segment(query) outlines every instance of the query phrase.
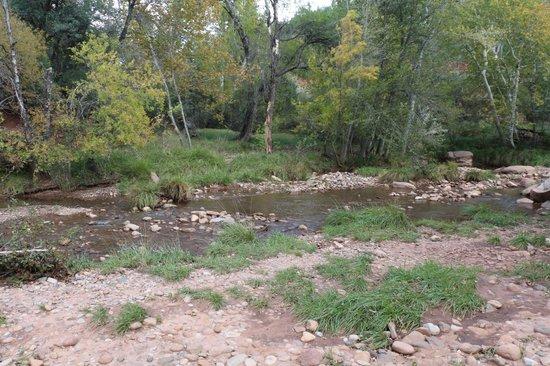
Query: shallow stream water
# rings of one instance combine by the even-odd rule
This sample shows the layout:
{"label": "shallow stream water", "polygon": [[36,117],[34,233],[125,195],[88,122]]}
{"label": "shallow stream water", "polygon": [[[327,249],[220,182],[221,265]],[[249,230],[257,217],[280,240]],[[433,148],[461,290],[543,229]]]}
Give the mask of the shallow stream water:
{"label": "shallow stream water", "polygon": [[[190,211],[201,209],[219,211],[226,211],[236,217],[237,213],[248,216],[259,212],[265,215],[272,213],[281,221],[271,222],[255,222],[265,226],[260,235],[275,231],[290,233],[299,233],[298,225],[306,225],[310,232],[320,229],[325,218],[330,210],[391,203],[405,208],[411,217],[422,218],[454,219],[460,215],[461,207],[467,204],[484,202],[496,208],[507,210],[520,210],[514,201],[520,197],[519,190],[512,190],[485,192],[483,196],[458,203],[416,201],[410,196],[391,196],[389,188],[379,187],[370,187],[365,189],[339,190],[324,192],[247,194],[208,199],[194,200],[174,208],[160,209],[149,212],[133,212],[126,201],[120,197],[107,198],[88,200],[64,197],[63,193],[51,194],[39,199],[35,197],[24,200],[27,205],[61,205],[69,207],[82,207],[91,208],[98,216],[92,219],[83,214],[64,217],[51,214],[39,218],[45,224],[40,228],[35,240],[53,242],[65,242],[66,249],[73,252],[82,252],[96,256],[105,254],[124,246],[142,244],[154,246],[175,245],[199,254],[213,239],[220,226],[216,224],[204,225],[212,230],[197,230],[191,233],[176,231],[171,227],[192,227],[192,223],[179,223],[176,218],[189,216]],[[126,220],[142,227],[143,238],[134,238],[127,232],[121,231]],[[152,233],[149,229],[149,223],[142,220],[146,215],[155,220],[161,220],[159,224],[162,228],[159,233]],[[0,224],[0,233],[7,236],[22,220]]]}

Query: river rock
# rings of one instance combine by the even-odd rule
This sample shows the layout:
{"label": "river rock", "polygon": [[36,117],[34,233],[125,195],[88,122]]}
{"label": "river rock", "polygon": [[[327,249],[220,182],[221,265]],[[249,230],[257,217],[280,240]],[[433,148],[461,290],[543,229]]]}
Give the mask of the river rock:
{"label": "river rock", "polygon": [[150,175],[151,180],[155,183],[159,183],[160,182],[160,178],[159,177],[155,172],[151,172]]}
{"label": "river rock", "polygon": [[532,185],[528,187],[523,190],[522,190],[521,194],[524,196],[529,196],[531,192],[531,190],[537,186],[538,185]]}
{"label": "river rock", "polygon": [[158,232],[162,229],[161,228],[159,225],[155,224],[152,224],[154,225],[151,225],[150,230],[153,232]]}
{"label": "river rock", "polygon": [[44,364],[44,362],[42,360],[33,358],[31,357],[29,360],[29,366],[43,366]]}
{"label": "river rock", "polygon": [[305,343],[307,343],[311,342],[316,339],[316,336],[310,332],[304,331],[302,334],[301,341]]}
{"label": "river rock", "polygon": [[396,339],[398,336],[396,329],[396,326],[394,322],[390,322],[389,324],[388,322],[388,329],[390,333],[390,337],[393,339]]}
{"label": "river rock", "polygon": [[398,341],[394,341],[391,346],[392,350],[403,355],[411,355],[415,353],[415,350],[413,346],[404,342]]}
{"label": "river rock", "polygon": [[80,339],[76,336],[71,336],[64,339],[63,340],[61,344],[64,347],[70,347],[74,346],[78,343]]}
{"label": "river rock", "polygon": [[113,356],[108,353],[102,353],[98,359],[98,363],[103,365],[110,364],[113,360]]}
{"label": "river rock", "polygon": [[526,177],[524,178],[522,178],[519,183],[521,187],[527,188],[532,186],[536,186],[537,181],[535,179]]}
{"label": "river rock", "polygon": [[315,320],[309,319],[311,320],[307,320],[305,326],[307,331],[312,332],[313,332],[317,331],[318,327],[319,326],[317,321]]}
{"label": "river rock", "polygon": [[534,331],[538,333],[550,336],[550,323],[537,323],[534,327]]}
{"label": "river rock", "polygon": [[227,364],[227,366],[238,366],[243,365],[245,361],[248,357],[246,354],[238,354],[228,359]]}
{"label": "river rock", "polygon": [[495,170],[495,172],[503,174],[532,174],[536,173],[536,169],[534,167],[530,166],[515,165],[513,166],[502,167]]}
{"label": "river rock", "polygon": [[468,343],[461,343],[459,346],[459,350],[467,354],[474,354],[480,352],[482,348],[480,345],[475,345]]}
{"label": "river rock", "polygon": [[469,151],[451,151],[447,153],[447,156],[450,161],[454,162],[460,166],[464,166],[469,167],[473,165],[473,153]]}
{"label": "river rock", "polygon": [[307,349],[302,351],[298,359],[299,364],[302,366],[316,366],[322,363],[324,357],[324,353],[316,349]]}
{"label": "river rock", "polygon": [[504,344],[497,346],[496,350],[496,354],[506,359],[511,360],[517,360],[521,359],[521,350],[517,345],[510,343],[506,343],[508,344]]}
{"label": "river rock", "polygon": [[532,189],[531,189],[530,193],[530,197],[533,201],[541,203],[543,202],[550,201],[550,179],[547,179],[540,184]]}
{"label": "river rock", "polygon": [[392,182],[391,187],[396,189],[399,190],[412,190],[416,189],[416,186],[414,184],[407,182],[400,182],[394,181],[396,182]]}
{"label": "river rock", "polygon": [[516,199],[516,203],[521,206],[528,207],[532,207],[534,202],[531,199],[527,198],[521,198],[517,200]]}
{"label": "river rock", "polygon": [[140,227],[138,225],[134,224],[127,222],[124,227],[126,230],[127,231],[138,231]]}
{"label": "river rock", "polygon": [[419,347],[422,348],[429,348],[429,344],[426,342],[426,338],[425,335],[417,331],[412,331],[402,339],[402,342],[404,342],[413,346]]}

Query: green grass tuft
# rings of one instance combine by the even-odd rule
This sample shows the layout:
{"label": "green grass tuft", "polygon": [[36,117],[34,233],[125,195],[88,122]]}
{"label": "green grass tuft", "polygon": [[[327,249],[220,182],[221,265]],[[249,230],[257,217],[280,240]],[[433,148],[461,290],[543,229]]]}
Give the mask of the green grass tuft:
{"label": "green grass tuft", "polygon": [[392,206],[382,206],[380,207],[371,207],[355,211],[337,211],[333,212],[326,218],[323,230],[328,237],[341,236],[350,236],[358,240],[367,241],[380,241],[394,239],[398,239],[408,241],[414,241],[418,236],[414,224],[400,208]]}
{"label": "green grass tuft", "polygon": [[109,313],[107,308],[103,306],[96,306],[91,312],[92,317],[91,320],[94,325],[98,327],[103,326],[107,324],[109,320]]}
{"label": "green grass tuft", "polygon": [[516,266],[509,274],[520,277],[532,282],[538,282],[547,284],[550,283],[550,263],[542,261],[537,261],[533,260],[522,263]]}
{"label": "green grass tuft", "polygon": [[6,325],[7,323],[7,319],[5,315],[1,313],[0,314],[0,326]]}
{"label": "green grass tuft", "polygon": [[126,333],[129,329],[130,325],[135,322],[142,322],[147,316],[147,311],[143,307],[138,304],[134,303],[125,303],[121,309],[116,319],[115,324],[115,330],[118,334],[122,334]]}
{"label": "green grass tuft", "polygon": [[347,290],[351,290],[355,291],[360,290],[366,290],[368,286],[364,277],[370,272],[370,266],[372,262],[372,258],[369,254],[364,254],[351,259],[334,256],[329,256],[327,262],[316,267],[319,274],[326,278],[338,281]]}
{"label": "green grass tuft", "polygon": [[343,296],[332,290],[317,294],[313,283],[295,268],[278,273],[272,283],[272,290],[293,306],[297,316],[303,319],[315,319],[319,322],[321,330],[331,333],[344,332],[361,334],[373,347],[384,347],[387,343],[386,328],[388,323],[393,320],[400,329],[409,330],[420,324],[424,312],[430,308],[441,307],[458,316],[463,316],[482,307],[484,301],[476,294],[476,271],[465,267],[446,267],[433,262],[427,262],[410,269],[391,269],[377,287],[367,291],[351,291]]}
{"label": "green grass tuft", "polygon": [[258,297],[254,295],[242,287],[240,286],[233,286],[227,290],[230,296],[234,298],[234,299],[243,300],[253,307],[257,309],[263,309],[268,307],[269,303],[268,299],[264,297]]}
{"label": "green grass tuft", "polygon": [[495,235],[488,237],[488,243],[494,245],[500,245],[501,243],[502,242],[500,237],[496,235]]}
{"label": "green grass tuft", "polygon": [[479,182],[484,181],[491,180],[496,178],[496,176],[492,171],[477,169],[473,169],[468,171],[465,175],[465,180],[469,182]]}
{"label": "green grass tuft", "polygon": [[362,166],[364,167],[357,168],[354,173],[367,177],[378,177],[385,174],[388,170],[387,169],[383,167],[373,166]]}
{"label": "green grass tuft", "polygon": [[541,248],[550,247],[546,242],[546,239],[544,235],[531,234],[523,232],[514,237],[511,241],[511,244],[515,247],[521,249],[527,249],[529,245]]}
{"label": "green grass tuft", "polygon": [[210,303],[212,307],[216,310],[220,310],[224,306],[225,302],[223,295],[210,289],[195,290],[188,288],[181,288],[179,291],[180,295],[189,296],[193,299],[198,300],[204,300]]}

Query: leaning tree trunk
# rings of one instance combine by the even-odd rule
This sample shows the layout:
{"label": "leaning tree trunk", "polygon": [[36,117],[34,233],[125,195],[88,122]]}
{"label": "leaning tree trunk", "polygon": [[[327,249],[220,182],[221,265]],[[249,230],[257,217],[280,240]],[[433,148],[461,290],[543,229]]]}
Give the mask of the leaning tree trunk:
{"label": "leaning tree trunk", "polygon": [[191,149],[192,145],[189,130],[187,122],[183,108],[183,105],[181,97],[174,75],[172,75],[172,80],[176,94],[178,99],[178,103],[180,104],[180,110],[182,119],[184,126],[185,131],[188,141],[189,146]]}
{"label": "leaning tree trunk", "polygon": [[481,73],[483,80],[489,99],[493,113],[495,122],[495,126],[500,139],[504,142],[504,137],[501,128],[501,123],[500,119],[494,98],[492,88],[489,82],[487,77],[488,61],[488,50],[485,48],[483,51],[483,61],[484,63],[482,68]]}
{"label": "leaning tree trunk", "polygon": [[16,48],[16,43],[11,25],[9,9],[8,4],[8,0],[2,0],[2,5],[4,12],[4,18],[6,25],[6,29],[8,37],[9,47],[13,77],[11,80],[14,89],[16,100],[17,100],[20,112],[20,116],[23,122],[26,143],[31,143],[33,138],[32,133],[32,127],[30,122],[30,118],[25,105],[22,89]]}
{"label": "leaning tree trunk", "polygon": [[177,124],[173,114],[173,108],[171,100],[171,96],[169,86],[161,67],[160,62],[155,51],[153,45],[149,40],[149,45],[153,60],[154,65],[160,74],[163,84],[167,98],[168,108],[168,114],[173,127],[180,140],[183,146],[185,144],[185,140]]}
{"label": "leaning tree trunk", "polygon": [[119,36],[119,42],[121,42],[122,43],[125,39],[126,38],[129,27],[132,20],[133,14],[137,1],[138,0],[128,0],[128,10],[124,25],[122,30]]}

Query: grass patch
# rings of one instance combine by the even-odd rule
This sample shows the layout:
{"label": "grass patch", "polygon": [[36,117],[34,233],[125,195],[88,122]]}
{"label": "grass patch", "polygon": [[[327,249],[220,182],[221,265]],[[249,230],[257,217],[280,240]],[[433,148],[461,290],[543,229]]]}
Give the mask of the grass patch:
{"label": "grass patch", "polygon": [[462,211],[463,216],[478,224],[485,226],[487,225],[501,227],[505,227],[517,225],[526,221],[527,219],[526,214],[519,212],[507,212],[495,210],[484,204],[480,204],[474,205],[465,206]]}
{"label": "grass patch", "polygon": [[249,286],[255,289],[260,287],[266,284],[266,281],[262,279],[258,278],[248,279],[247,283]]}
{"label": "grass patch", "polygon": [[0,314],[0,326],[6,325],[7,323],[7,319],[5,315],[1,313]]}
{"label": "grass patch", "polygon": [[366,290],[368,287],[364,277],[370,272],[370,266],[372,262],[371,256],[367,254],[364,254],[351,259],[334,256],[329,256],[327,262],[316,267],[319,274],[326,278],[338,281],[347,290],[355,291],[360,290]]}
{"label": "grass patch", "polygon": [[126,333],[129,329],[131,324],[135,322],[142,322],[147,316],[147,311],[143,307],[138,304],[134,303],[126,303],[121,309],[116,319],[115,324],[115,330],[118,334],[122,334]]}
{"label": "grass patch", "polygon": [[378,177],[383,175],[388,172],[388,169],[383,167],[371,166],[362,166],[364,167],[357,168],[354,173],[367,177]]}
{"label": "grass patch", "polygon": [[107,308],[103,306],[96,306],[91,312],[91,320],[94,325],[98,327],[106,325],[109,321],[109,312]]}
{"label": "grass patch", "polygon": [[501,245],[502,241],[500,237],[496,235],[495,235],[488,237],[488,243],[494,245]]}
{"label": "grass patch", "polygon": [[78,255],[69,257],[66,263],[66,267],[70,274],[74,274],[96,267],[96,262],[87,255]]}
{"label": "grass patch", "polygon": [[483,300],[476,294],[476,271],[465,267],[446,267],[433,262],[427,262],[410,269],[391,269],[378,286],[368,291],[351,291],[343,296],[332,290],[317,294],[312,281],[308,279],[298,269],[291,269],[278,273],[273,281],[272,290],[293,306],[296,315],[303,319],[314,319],[319,321],[320,329],[328,333],[353,332],[361,335],[376,348],[386,346],[387,338],[385,331],[388,323],[393,320],[400,329],[407,330],[413,329],[421,323],[422,314],[430,308],[441,307],[458,316],[463,316],[483,306]]}
{"label": "grass patch", "polygon": [[180,295],[189,296],[193,299],[198,300],[203,300],[209,302],[212,307],[216,310],[220,310],[224,306],[225,302],[223,295],[210,289],[195,290],[188,288],[181,288],[179,291]]}
{"label": "grass patch", "polygon": [[419,219],[415,222],[417,226],[422,226],[430,228],[435,230],[443,234],[451,235],[456,234],[463,236],[472,236],[476,230],[481,228],[481,225],[477,224],[472,221],[463,221],[461,222],[426,218],[424,219]]}
{"label": "grass patch", "polygon": [[177,247],[169,248],[161,248],[155,249],[143,246],[124,248],[104,261],[96,264],[102,273],[112,273],[120,268],[141,269],[148,269],[150,273],[160,276],[168,280],[176,281],[186,277],[190,272],[190,268],[187,268],[186,264],[190,264],[194,262],[195,258],[193,255]]}
{"label": "grass patch", "polygon": [[511,245],[519,249],[527,249],[529,245],[540,248],[550,247],[546,242],[546,239],[544,235],[531,234],[523,232],[514,237],[511,241]]}
{"label": "grass patch", "polygon": [[313,252],[316,247],[308,243],[295,237],[282,234],[276,233],[264,239],[257,238],[255,232],[250,228],[241,224],[232,224],[225,227],[217,238],[207,249],[205,256],[198,259],[198,264],[204,267],[213,269],[219,272],[226,272],[243,268],[250,265],[253,260],[259,260],[275,256],[280,253],[289,254],[299,254],[305,252]]}
{"label": "grass patch", "polygon": [[528,261],[518,265],[511,271],[507,274],[520,277],[525,279],[531,282],[538,282],[547,284],[550,283],[550,263],[545,262],[541,261]]}
{"label": "grass patch", "polygon": [[460,175],[457,164],[453,163],[445,163],[443,164],[430,164],[414,166],[393,167],[383,170],[378,173],[382,182],[390,183],[396,181],[415,181],[422,180],[439,181],[443,180],[452,181],[457,181],[460,179]]}
{"label": "grass patch", "polygon": [[479,182],[484,181],[491,180],[496,178],[496,176],[492,171],[477,169],[473,169],[468,171],[465,175],[465,180],[469,182]]}
{"label": "grass patch", "polygon": [[253,307],[259,309],[263,309],[268,307],[269,303],[267,298],[263,297],[258,297],[248,291],[240,286],[233,286],[227,290],[230,296],[236,299],[245,301]]}
{"label": "grass patch", "polygon": [[332,212],[326,219],[323,229],[324,233],[330,237],[339,236],[350,236],[358,240],[367,241],[380,241],[394,239],[398,239],[406,241],[414,241],[418,236],[414,224],[400,208],[392,206],[382,206],[378,207],[371,207],[360,210],[352,211],[348,211],[344,210]]}

